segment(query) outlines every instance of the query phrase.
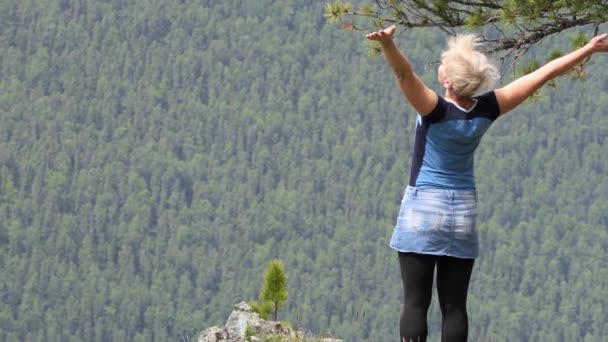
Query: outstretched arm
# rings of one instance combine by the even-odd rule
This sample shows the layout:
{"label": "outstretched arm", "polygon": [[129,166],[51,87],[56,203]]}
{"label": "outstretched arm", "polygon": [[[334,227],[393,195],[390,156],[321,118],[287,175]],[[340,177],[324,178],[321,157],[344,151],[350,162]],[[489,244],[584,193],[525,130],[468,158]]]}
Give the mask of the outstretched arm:
{"label": "outstretched arm", "polygon": [[501,115],[508,112],[516,107],[535,92],[547,82],[552,79],[567,72],[579,63],[596,52],[608,52],[608,34],[604,34],[594,38],[586,45],[566,55],[551,61],[535,71],[519,78],[502,88],[495,90],[496,96],[500,110]]}
{"label": "outstretched arm", "polygon": [[419,113],[423,116],[428,114],[434,109],[438,102],[438,98],[437,94],[426,86],[414,72],[410,63],[407,59],[396,46],[392,38],[396,28],[394,24],[386,29],[371,33],[367,35],[367,39],[380,42],[386,59],[398,80],[399,85],[406,98]]}

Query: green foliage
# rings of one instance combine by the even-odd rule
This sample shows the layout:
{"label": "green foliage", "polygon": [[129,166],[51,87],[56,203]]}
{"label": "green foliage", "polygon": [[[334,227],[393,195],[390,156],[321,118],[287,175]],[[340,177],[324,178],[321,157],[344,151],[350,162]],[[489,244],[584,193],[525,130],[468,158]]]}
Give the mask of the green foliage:
{"label": "green foliage", "polygon": [[[330,23],[334,23],[340,20],[342,16],[349,13],[351,5],[347,2],[342,2],[339,0],[337,0],[333,3],[327,3],[325,7],[325,11],[324,16],[328,19]],[[370,10],[370,6],[365,6],[360,9],[365,13],[371,14],[374,12]]]}
{"label": "green foliage", "polygon": [[524,66],[520,68],[520,74],[517,76],[522,76],[533,72],[539,68],[540,66],[539,62],[535,60],[531,61]]}
{"label": "green foliage", "polygon": [[368,16],[372,16],[376,14],[376,8],[372,5],[363,5],[359,8],[359,12],[363,15]]}
{"label": "green foliage", "polygon": [[251,338],[256,334],[255,330],[252,326],[248,324],[245,329],[244,336],[244,340],[248,342],[251,342]]}
{"label": "green foliage", "polygon": [[267,336],[262,339],[262,342],[284,342],[284,337],[281,335],[270,335],[272,336]]}
{"label": "green foliage", "polygon": [[571,43],[572,49],[576,49],[581,47],[587,44],[589,40],[588,35],[583,32],[578,32],[571,37]]}
{"label": "green foliage", "polygon": [[477,8],[466,18],[464,22],[467,29],[472,30],[476,29],[485,25],[488,19],[484,12],[482,8]]}
{"label": "green foliage", "polygon": [[563,56],[563,52],[561,50],[557,49],[552,49],[549,53],[546,62],[556,59]]}
{"label": "green foliage", "polygon": [[258,313],[262,319],[268,319],[270,314],[273,310],[273,306],[272,302],[268,301],[251,301],[253,302],[249,302],[249,304],[252,308],[254,312]]}
{"label": "green foliage", "polygon": [[287,321],[282,321],[280,322],[281,326],[282,327],[286,329],[293,329],[293,327],[291,323]]}
{"label": "green foliage", "polygon": [[274,311],[274,320],[277,321],[278,308],[283,306],[288,299],[287,278],[285,271],[283,262],[278,259],[273,259],[268,265],[264,275],[264,280],[260,296],[261,300],[272,303]]}
{"label": "green foliage", "polygon": [[382,48],[380,44],[380,43],[373,41],[372,42],[368,42],[368,54],[373,57],[378,56],[382,53]]}

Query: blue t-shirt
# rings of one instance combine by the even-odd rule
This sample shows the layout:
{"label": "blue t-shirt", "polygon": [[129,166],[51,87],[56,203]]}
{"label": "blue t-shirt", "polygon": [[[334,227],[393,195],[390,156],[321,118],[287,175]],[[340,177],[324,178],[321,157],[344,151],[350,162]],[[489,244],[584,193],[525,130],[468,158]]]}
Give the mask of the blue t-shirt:
{"label": "blue t-shirt", "polygon": [[490,91],[473,98],[476,102],[468,111],[446,100],[440,96],[437,104],[431,113],[425,116],[418,115],[417,120],[412,164],[409,185],[421,188],[466,189],[475,189],[474,170],[474,153],[483,135],[500,114],[498,105],[494,91]]}

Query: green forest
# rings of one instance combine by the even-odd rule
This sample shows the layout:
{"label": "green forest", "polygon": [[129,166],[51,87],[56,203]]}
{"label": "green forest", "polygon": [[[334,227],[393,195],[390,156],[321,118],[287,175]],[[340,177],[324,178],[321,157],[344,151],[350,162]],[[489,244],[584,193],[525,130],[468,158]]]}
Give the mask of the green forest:
{"label": "green forest", "polygon": [[[194,341],[206,327],[223,325],[234,304],[259,297],[265,267],[271,259],[282,259],[288,276],[289,297],[278,318],[314,333],[337,336],[345,341],[396,342],[402,297],[397,254],[387,246],[409,173],[415,114],[400,92],[383,57],[370,57],[364,32],[346,32],[324,19],[324,1],[4,0],[0,2],[0,341]],[[585,81],[561,77],[556,88],[544,88],[539,96],[494,123],[479,146],[475,167],[480,212],[481,254],[474,268],[469,297],[470,337],[471,341],[605,341],[608,337],[608,95],[608,55],[596,55],[587,66]],[[397,33],[395,39],[426,83],[439,92],[434,66],[426,63],[438,60],[447,37],[439,30],[421,29]],[[570,49],[567,34],[550,37],[529,51],[528,57],[545,56],[550,48]],[[439,341],[440,316],[435,297],[430,313],[430,341]],[[503,83],[514,77],[512,70],[503,67]]]}

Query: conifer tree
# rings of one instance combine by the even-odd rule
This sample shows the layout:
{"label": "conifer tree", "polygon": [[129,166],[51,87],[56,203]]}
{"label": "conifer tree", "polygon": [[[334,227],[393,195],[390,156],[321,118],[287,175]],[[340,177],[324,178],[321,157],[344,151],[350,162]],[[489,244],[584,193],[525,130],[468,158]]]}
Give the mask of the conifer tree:
{"label": "conifer tree", "polygon": [[282,261],[278,259],[274,259],[269,264],[265,273],[263,287],[261,293],[261,299],[272,303],[274,307],[274,319],[276,322],[277,318],[278,308],[284,305],[288,297],[287,280],[287,276],[284,269],[284,265]]}

